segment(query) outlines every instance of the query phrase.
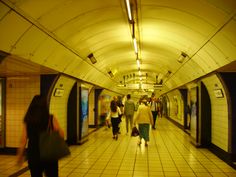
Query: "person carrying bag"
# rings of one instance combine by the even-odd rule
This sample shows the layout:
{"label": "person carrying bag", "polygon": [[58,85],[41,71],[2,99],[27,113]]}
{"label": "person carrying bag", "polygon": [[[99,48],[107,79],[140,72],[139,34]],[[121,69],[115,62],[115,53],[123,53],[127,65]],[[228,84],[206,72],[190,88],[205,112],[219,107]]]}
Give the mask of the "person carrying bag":
{"label": "person carrying bag", "polygon": [[[64,142],[64,131],[60,126],[55,116],[50,115],[49,111],[46,97],[39,95],[35,95],[31,102],[24,118],[22,136],[20,140],[20,144],[17,153],[17,161],[18,165],[22,165],[24,159],[24,155],[26,144],[28,144],[27,149],[27,154],[28,166],[30,171],[31,177],[36,177],[43,176],[43,172],[48,177],[58,177],[58,160],[60,157],[53,159],[42,159],[41,155],[42,155],[40,144],[40,140],[43,132],[48,131],[50,125],[53,129],[52,134],[57,134],[56,136],[60,137]],[[54,151],[56,151],[58,147],[54,147]],[[51,136],[50,134],[46,136]],[[47,151],[46,147],[44,147]]]}
{"label": "person carrying bag", "polygon": [[70,155],[70,151],[68,146],[64,140],[63,137],[60,136],[59,132],[54,130],[53,123],[53,115],[51,115],[49,121],[48,125],[48,129],[40,133],[39,145],[40,153],[40,159],[43,161],[49,161],[58,160],[68,155]]}

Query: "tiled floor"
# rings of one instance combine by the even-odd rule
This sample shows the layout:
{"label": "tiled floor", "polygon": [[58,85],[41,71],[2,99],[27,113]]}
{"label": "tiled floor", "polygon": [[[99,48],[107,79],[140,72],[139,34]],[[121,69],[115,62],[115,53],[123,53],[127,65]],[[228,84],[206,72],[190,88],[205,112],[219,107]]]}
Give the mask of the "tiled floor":
{"label": "tiled floor", "polygon": [[[236,170],[235,170],[206,149],[196,148],[190,143],[190,139],[188,135],[170,122],[164,118],[158,119],[158,129],[150,131],[150,139],[149,146],[145,148],[144,143],[140,146],[137,145],[137,137],[131,137],[125,134],[124,125],[124,121],[122,122],[121,133],[117,141],[112,139],[111,129],[104,127],[91,134],[88,141],[82,145],[75,146],[71,146],[71,156],[61,160],[59,164],[60,166],[59,171],[60,177],[142,177],[159,177],[163,176],[168,177],[178,177],[176,176],[191,177],[195,176],[208,177],[212,176],[215,177],[236,176]],[[10,172],[14,173],[16,170],[14,159],[12,156],[0,156],[0,176],[2,177],[9,176]],[[30,176],[28,171],[20,175],[26,177]]]}

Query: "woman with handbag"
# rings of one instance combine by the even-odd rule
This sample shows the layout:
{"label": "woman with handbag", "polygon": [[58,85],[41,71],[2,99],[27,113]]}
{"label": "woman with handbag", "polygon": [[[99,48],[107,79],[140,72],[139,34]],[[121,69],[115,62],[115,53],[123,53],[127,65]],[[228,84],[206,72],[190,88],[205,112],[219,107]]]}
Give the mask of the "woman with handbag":
{"label": "woman with handbag", "polygon": [[30,171],[32,177],[42,177],[44,172],[47,177],[58,177],[58,160],[47,161],[43,161],[40,159],[39,140],[40,133],[48,129],[49,122],[50,120],[54,131],[58,131],[60,136],[64,138],[64,133],[55,117],[49,114],[49,111],[47,103],[46,98],[40,95],[35,95],[28,109],[24,118],[22,137],[20,142],[20,146],[17,153],[18,161],[17,161],[20,166],[23,162],[24,158],[24,150],[27,143],[28,142],[27,154],[28,164]]}
{"label": "woman with handbag", "polygon": [[119,123],[120,123],[119,119],[119,115],[121,115],[121,111],[117,104],[116,100],[112,100],[110,106],[110,111],[106,119],[107,121],[111,121],[112,127],[113,139],[117,140],[118,139],[119,127]]}
{"label": "woman with handbag", "polygon": [[143,98],[141,101],[141,103],[138,108],[136,116],[134,120],[134,127],[136,122],[137,123],[138,123],[139,134],[139,138],[138,145],[142,145],[141,144],[143,138],[145,141],[145,146],[148,146],[149,136],[150,125],[153,125],[153,120],[151,110],[147,103],[147,100]]}

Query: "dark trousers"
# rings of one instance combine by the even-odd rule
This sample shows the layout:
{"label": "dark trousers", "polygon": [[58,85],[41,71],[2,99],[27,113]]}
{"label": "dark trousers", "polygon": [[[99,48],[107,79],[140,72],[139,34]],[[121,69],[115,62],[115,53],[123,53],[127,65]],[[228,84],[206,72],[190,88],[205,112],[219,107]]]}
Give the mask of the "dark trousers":
{"label": "dark trousers", "polygon": [[119,125],[120,121],[119,118],[111,118],[112,128],[113,135],[117,135],[119,131]]}
{"label": "dark trousers", "polygon": [[40,164],[36,165],[37,164],[31,165],[29,166],[31,175],[31,177],[43,177],[43,172],[45,173],[46,177],[56,177],[60,176],[58,174],[58,161],[53,161],[55,162],[41,162]]}
{"label": "dark trousers", "polygon": [[155,127],[156,119],[157,119],[158,111],[152,111],[153,121],[154,125],[153,123],[153,129]]}

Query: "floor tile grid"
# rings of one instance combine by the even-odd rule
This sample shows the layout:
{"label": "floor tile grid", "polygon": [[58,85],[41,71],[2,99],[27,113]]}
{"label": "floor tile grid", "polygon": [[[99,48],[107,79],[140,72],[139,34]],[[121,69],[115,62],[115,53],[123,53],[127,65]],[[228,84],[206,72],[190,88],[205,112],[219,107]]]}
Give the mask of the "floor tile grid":
{"label": "floor tile grid", "polygon": [[[174,146],[178,149],[180,153],[184,158],[187,163],[191,168],[194,174],[197,175],[195,172],[194,168],[201,169],[200,171],[205,173],[203,174],[205,175],[210,175],[210,174],[206,167],[203,165],[202,164],[200,160],[202,159],[207,160],[207,158],[199,151],[198,150],[200,149],[198,149],[190,143],[190,139],[188,135],[186,135],[186,141],[185,139],[181,141],[181,137],[184,137],[179,135],[179,131],[175,130],[176,131],[170,131],[165,133],[164,135],[169,137],[165,139],[167,139],[170,141],[172,141],[172,147],[174,147]],[[181,134],[183,133],[182,131]]]}
{"label": "floor tile grid", "polygon": [[[202,153],[205,152],[207,152],[207,154],[212,154],[210,155],[213,157],[217,157],[214,155],[206,149],[202,148],[198,149],[190,144],[189,148],[190,152],[194,155],[193,156],[197,161],[198,162],[204,167],[207,172],[213,176],[217,175],[218,176],[226,176],[220,168],[214,164],[214,162],[206,156],[206,153]],[[185,144],[187,143],[183,144],[186,148]],[[214,175],[213,173],[214,171]]]}
{"label": "floor tile grid", "polygon": [[[60,167],[59,171],[60,177],[72,177],[74,176],[93,177],[97,176],[102,177],[144,177],[159,177],[163,176],[167,177],[172,176],[221,176],[235,176],[236,174],[235,170],[206,149],[197,148],[190,143],[188,135],[164,118],[157,121],[158,125],[157,130],[151,130],[149,146],[145,148],[144,143],[140,146],[137,145],[138,137],[131,137],[122,133],[117,141],[113,140],[111,130],[105,127],[95,132],[90,136],[88,141],[82,145],[70,147],[72,155],[60,161],[59,166]],[[20,176],[25,177],[30,176],[29,171]],[[121,132],[124,132],[124,123],[122,123]],[[15,158],[10,160],[15,163]],[[0,157],[1,161],[5,158]],[[3,177],[8,176],[4,173]]]}
{"label": "floor tile grid", "polygon": [[[71,165],[76,163],[76,165],[74,169],[69,172],[71,173],[64,174],[63,171],[63,166],[60,170],[60,175],[63,176],[69,176],[74,173],[79,172],[77,171],[82,172],[83,175],[86,175],[89,170],[104,154],[106,150],[107,149],[112,145],[111,141],[108,141],[106,140],[107,138],[105,133],[101,131],[94,133],[94,135],[89,137],[89,141],[80,146],[77,146],[71,147],[73,155],[73,157],[70,162],[67,162],[65,167],[67,166],[71,166]],[[79,150],[80,149],[79,153],[77,153],[75,152]],[[103,139],[106,141],[101,141],[101,139]],[[100,151],[98,156],[98,150]],[[98,137],[98,133],[100,133],[100,134]],[[81,169],[80,171],[76,169]],[[84,148],[79,148],[82,147]],[[102,149],[103,151],[100,150]]]}
{"label": "floor tile grid", "polygon": [[[104,155],[105,156],[107,155],[105,154],[110,154],[109,156],[109,160],[106,165],[107,165],[109,164],[112,159],[111,157],[115,158],[115,153],[118,153],[119,155],[119,149],[121,149],[122,151],[128,148],[123,147],[119,147],[120,143],[121,145],[123,141],[106,140],[109,139],[111,136],[109,132],[108,134],[110,135],[103,136],[105,137],[99,135],[102,143],[105,139],[105,142],[110,142],[111,144],[105,148],[104,148],[100,145],[99,145],[95,148],[100,149],[104,149],[100,154],[101,154],[100,156],[96,155],[98,154],[96,151],[92,153],[95,153],[93,154],[92,154],[86,157],[86,158],[97,156],[97,161],[95,161],[93,165],[97,163],[98,159],[102,159]],[[91,169],[92,172],[92,165],[87,171],[88,174]],[[105,166],[105,167],[101,173],[104,173],[105,168],[107,168],[107,166]],[[113,148],[112,144],[116,144],[115,145]],[[128,146],[129,146],[129,144],[125,145]],[[87,149],[90,147],[86,147]],[[109,147],[110,146],[112,147]],[[86,173],[85,174],[86,176]]]}
{"label": "floor tile grid", "polygon": [[[152,137],[153,144],[150,144],[156,147],[155,148],[158,154],[160,161],[160,165],[162,168],[162,175],[165,176],[180,176],[179,171],[178,171],[173,159],[168,148],[168,146],[167,137],[163,135],[160,131],[164,131],[164,133],[168,132],[169,130],[168,131],[160,127],[163,126],[163,119],[159,120],[158,121],[158,127],[156,131],[152,131],[152,133],[153,139]],[[149,170],[153,170],[153,166],[152,168]],[[165,124],[164,126],[166,126]]]}
{"label": "floor tile grid", "polygon": [[[225,176],[227,175],[220,167],[224,164],[227,168],[226,172],[227,171],[229,176],[235,175],[235,170],[227,165],[223,161],[219,159],[213,154],[206,149],[200,149],[195,147],[190,143],[190,139],[188,135],[184,135],[186,136],[186,142],[184,142],[180,141],[179,137],[183,137],[183,132],[179,132],[176,128],[178,127],[175,127],[173,128],[177,130],[171,131],[166,131],[166,133],[164,133],[164,136],[168,136],[169,137],[165,139],[172,141],[172,144],[178,149],[182,149],[182,145],[186,150],[187,154],[189,154],[189,152],[192,156],[190,160],[192,160],[189,162],[190,161],[186,161],[189,160],[189,155],[186,157],[185,158],[186,162],[190,164],[190,166],[192,169],[194,174],[198,176],[198,175],[217,176]],[[197,172],[199,170],[195,170],[194,167],[195,166],[191,166],[191,161],[196,160],[199,165],[202,165],[203,169],[199,171],[203,173],[202,174]],[[215,159],[217,159],[217,161],[220,165],[221,166],[216,166],[212,160],[208,158],[206,154],[209,154],[209,156]],[[170,154],[172,154],[171,151]]]}

